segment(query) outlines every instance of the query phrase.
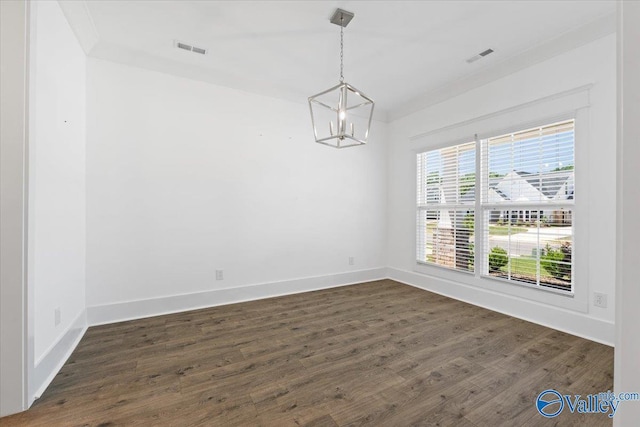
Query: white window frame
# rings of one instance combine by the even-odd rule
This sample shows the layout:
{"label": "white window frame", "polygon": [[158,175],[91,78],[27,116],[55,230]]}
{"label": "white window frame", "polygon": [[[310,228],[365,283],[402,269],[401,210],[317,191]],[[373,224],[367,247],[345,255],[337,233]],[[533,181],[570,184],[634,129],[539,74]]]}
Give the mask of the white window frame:
{"label": "white window frame", "polygon": [[[492,207],[510,211],[515,210],[544,210],[557,208],[562,209],[570,209],[572,213],[572,234],[575,235],[575,228],[573,224],[575,219],[575,199],[571,202],[562,202],[552,203],[544,202],[523,204],[519,203],[506,203],[500,206],[483,202],[480,192],[484,187],[484,173],[488,173],[482,159],[487,158],[488,139],[501,135],[506,135],[570,120],[575,120],[574,113],[551,119],[545,123],[538,123],[532,126],[515,129],[505,132],[497,133],[492,137],[476,140],[477,147],[479,147],[479,153],[476,157],[476,173],[480,172],[480,178],[481,184],[476,184],[476,206],[477,212],[475,224],[475,229],[483,232],[475,234],[474,246],[476,253],[475,259],[476,263],[475,270],[480,269],[479,273],[482,278],[487,278],[521,286],[525,286],[542,291],[558,293],[564,295],[573,296],[575,288],[575,277],[576,257],[572,246],[572,279],[570,291],[557,289],[541,285],[491,276],[488,272],[488,254],[485,247],[489,230],[485,229],[484,218],[485,212],[492,209]],[[575,154],[575,129],[578,125],[574,122],[574,152]],[[538,261],[537,268],[541,268]],[[574,164],[576,163],[574,153]],[[579,194],[578,198],[583,196]]]}
{"label": "white window frame", "polygon": [[[476,142],[496,136],[570,119],[575,119],[575,134],[574,147],[576,171],[575,176],[575,184],[579,191],[572,209],[575,215],[573,223],[574,234],[572,247],[573,277],[574,288],[572,293],[482,275],[481,261],[478,255],[483,253],[483,245],[481,233],[475,233],[475,247],[476,261],[474,274],[462,273],[445,267],[417,262],[417,233],[414,227],[413,271],[455,285],[470,286],[497,293],[556,306],[584,313],[588,313],[588,294],[589,290],[588,275],[588,215],[589,197],[587,168],[581,165],[588,165],[589,109],[589,94],[593,84],[580,87],[534,100],[530,102],[416,135],[408,139],[412,149],[410,161],[416,174],[416,155],[423,152],[468,142],[475,138]],[[479,204],[479,194],[476,194],[476,230],[481,228],[482,208]],[[413,183],[417,186],[417,179],[414,175]],[[413,210],[414,224],[417,210]],[[417,188],[413,188],[413,195],[417,194]],[[476,192],[481,187],[476,184]],[[479,155],[475,159],[480,162]]]}

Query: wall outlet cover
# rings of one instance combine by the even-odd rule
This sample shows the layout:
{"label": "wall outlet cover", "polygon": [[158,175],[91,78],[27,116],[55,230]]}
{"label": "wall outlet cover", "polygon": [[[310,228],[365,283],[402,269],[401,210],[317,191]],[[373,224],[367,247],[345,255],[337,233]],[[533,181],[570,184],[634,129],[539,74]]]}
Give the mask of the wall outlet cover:
{"label": "wall outlet cover", "polygon": [[594,306],[604,308],[608,307],[607,306],[607,294],[603,293],[594,292],[594,297],[593,302]]}

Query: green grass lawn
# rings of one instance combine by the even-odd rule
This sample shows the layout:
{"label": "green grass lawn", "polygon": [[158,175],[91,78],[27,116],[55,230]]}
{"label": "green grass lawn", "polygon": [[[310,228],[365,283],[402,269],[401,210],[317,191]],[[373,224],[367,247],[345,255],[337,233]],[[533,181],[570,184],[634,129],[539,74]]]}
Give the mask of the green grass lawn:
{"label": "green grass lawn", "polygon": [[[523,275],[530,276],[535,280],[537,271],[536,266],[536,259],[527,257],[511,257],[511,274],[519,274]],[[547,270],[541,265],[540,268],[541,277],[547,276],[551,276]],[[508,265],[501,268],[501,272],[508,273]]]}
{"label": "green grass lawn", "polygon": [[530,229],[526,227],[519,227],[513,226],[509,228],[508,226],[495,226],[489,225],[489,235],[497,236],[510,235],[521,233],[525,233]]}

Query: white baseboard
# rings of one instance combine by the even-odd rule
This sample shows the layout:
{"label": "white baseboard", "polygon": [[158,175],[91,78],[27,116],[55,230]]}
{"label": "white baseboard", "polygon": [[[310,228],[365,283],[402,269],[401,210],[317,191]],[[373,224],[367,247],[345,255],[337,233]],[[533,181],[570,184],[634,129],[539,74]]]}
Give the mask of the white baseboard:
{"label": "white baseboard", "polygon": [[322,276],[305,278],[216,290],[148,299],[93,306],[87,308],[88,325],[92,326],[136,319],[204,308],[294,294],[383,279],[387,277],[387,268],[379,268]]}
{"label": "white baseboard", "polygon": [[481,288],[422,274],[388,267],[387,270],[388,278],[408,285],[449,297],[511,316],[584,338],[610,346],[614,346],[615,338],[615,327],[614,323],[592,317],[582,313],[532,301],[522,298],[485,290]]}
{"label": "white baseboard", "polygon": [[58,341],[48,349],[44,355],[36,362],[32,374],[30,390],[34,390],[30,398],[29,405],[41,396],[71,355],[84,335],[87,329],[87,313],[84,309],[70,325]]}
{"label": "white baseboard", "polygon": [[614,346],[615,327],[614,323],[592,317],[586,314],[514,296],[494,292],[477,287],[405,270],[384,267],[373,269],[239,287],[148,299],[93,306],[87,308],[87,324],[93,326],[224,305],[337,287],[388,278],[415,287],[436,293],[511,316],[535,323],[610,346]]}

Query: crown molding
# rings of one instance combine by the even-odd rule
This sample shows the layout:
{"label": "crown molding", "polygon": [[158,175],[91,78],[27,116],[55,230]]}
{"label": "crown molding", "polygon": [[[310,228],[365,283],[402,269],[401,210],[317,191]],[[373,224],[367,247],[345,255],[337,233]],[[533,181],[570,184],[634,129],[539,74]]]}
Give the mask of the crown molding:
{"label": "crown molding", "polygon": [[89,11],[85,0],[58,0],[60,7],[77,39],[86,55],[89,55],[95,46],[100,40],[99,34]]}
{"label": "crown molding", "polygon": [[394,121],[426,108],[444,101],[496,80],[584,45],[615,32],[616,28],[616,17],[614,12],[580,27],[566,32],[562,35],[537,45],[520,53],[507,58],[492,67],[449,83],[433,91],[428,92],[417,97],[404,104],[403,106],[388,114],[389,121]]}

